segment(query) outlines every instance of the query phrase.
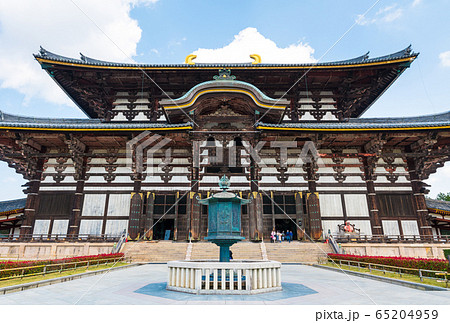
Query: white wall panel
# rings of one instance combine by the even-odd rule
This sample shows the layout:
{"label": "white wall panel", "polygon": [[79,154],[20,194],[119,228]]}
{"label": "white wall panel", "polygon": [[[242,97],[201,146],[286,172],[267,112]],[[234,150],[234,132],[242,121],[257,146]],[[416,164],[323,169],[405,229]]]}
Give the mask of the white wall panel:
{"label": "white wall panel", "polygon": [[102,231],[102,228],[103,220],[82,220],[80,221],[80,225],[79,234],[82,235],[100,235]]}
{"label": "white wall panel", "polygon": [[338,225],[342,224],[344,223],[343,219],[342,221],[332,220],[322,220],[323,236],[324,237],[326,237],[328,234],[329,229],[331,233],[331,234],[335,236],[338,235],[339,231]]}
{"label": "white wall panel", "polygon": [[52,220],[35,220],[33,232],[33,237],[38,237],[41,235],[46,235],[49,233],[50,221]]}
{"label": "white wall panel", "polygon": [[130,194],[110,194],[109,199],[107,214],[107,216],[129,216],[130,212],[130,208],[131,196]]}
{"label": "white wall panel", "polygon": [[349,220],[351,224],[354,224],[357,229],[360,229],[360,235],[372,236],[372,232],[370,220],[354,220],[356,221]]}
{"label": "white wall panel", "polygon": [[106,194],[85,194],[84,199],[82,212],[82,216],[103,216],[104,214],[105,205],[106,201]]}
{"label": "white wall panel", "polygon": [[369,216],[369,212],[368,208],[367,199],[365,194],[345,194],[344,197],[346,209],[346,212],[348,217],[357,216]]}
{"label": "white wall panel", "polygon": [[51,231],[52,236],[54,236],[58,235],[58,237],[64,238],[66,235],[68,230],[69,220],[67,219],[63,220],[63,219],[59,220],[55,220],[53,221],[52,232]]}
{"label": "white wall panel", "polygon": [[105,234],[109,236],[120,236],[123,232],[124,230],[127,231],[128,225],[128,220],[107,220],[106,223],[105,230]]}
{"label": "white wall panel", "polygon": [[383,219],[382,224],[384,235],[391,236],[396,235],[400,235],[400,233],[397,220],[384,220]]}
{"label": "white wall panel", "polygon": [[418,225],[416,220],[402,220],[401,223],[403,234],[404,235],[406,236],[413,235],[419,236],[420,235]]}
{"label": "white wall panel", "polygon": [[320,211],[322,217],[333,216],[343,216],[343,211],[341,197],[339,194],[319,194]]}

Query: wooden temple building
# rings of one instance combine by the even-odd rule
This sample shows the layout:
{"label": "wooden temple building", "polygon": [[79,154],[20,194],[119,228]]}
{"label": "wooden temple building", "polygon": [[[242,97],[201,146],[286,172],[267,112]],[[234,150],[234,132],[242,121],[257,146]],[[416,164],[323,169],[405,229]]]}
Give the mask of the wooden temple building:
{"label": "wooden temple building", "polygon": [[[370,58],[366,55],[345,61],[313,64],[263,64],[255,54],[253,62],[238,64],[196,64],[193,56],[188,56],[185,64],[129,64],[100,61],[81,55],[81,59],[63,57],[42,49],[34,57],[48,74],[86,115],[86,119],[35,118],[0,113],[0,159],[28,179],[26,190],[27,198],[20,230],[20,239],[42,238],[81,239],[91,237],[116,238],[126,229],[131,238],[187,240],[201,240],[207,235],[207,210],[197,202],[217,189],[218,179],[225,174],[231,179],[231,190],[244,197],[252,197],[252,202],[242,210],[242,236],[253,241],[269,238],[272,230],[292,230],[296,239],[320,239],[330,232],[336,235],[340,224],[349,221],[366,237],[389,236],[430,236],[440,234],[436,221],[430,217],[425,198],[427,191],[424,181],[450,158],[450,113],[402,118],[360,118],[418,56],[409,48],[384,57]],[[312,143],[320,159],[310,158],[307,162],[297,163],[307,143]]]}

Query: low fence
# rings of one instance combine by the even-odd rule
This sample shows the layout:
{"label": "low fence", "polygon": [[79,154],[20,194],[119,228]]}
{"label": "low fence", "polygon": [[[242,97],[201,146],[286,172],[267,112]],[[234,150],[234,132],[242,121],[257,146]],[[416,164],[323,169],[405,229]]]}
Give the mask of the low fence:
{"label": "low fence", "polygon": [[59,234],[61,235],[53,234],[29,234],[17,236],[10,234],[6,235],[4,234],[0,234],[0,242],[18,242],[22,241],[39,242],[56,242],[61,241],[76,242],[117,242],[121,238],[122,234],[115,235],[101,234],[75,234],[71,235],[67,234]]}
{"label": "low fence", "polygon": [[423,243],[450,243],[450,235],[348,235],[342,234],[340,235],[333,235],[334,239],[339,243],[352,242],[359,242],[382,243],[400,243],[398,242],[412,243],[416,242]]}
{"label": "low fence", "polygon": [[198,294],[254,294],[282,290],[281,283],[281,263],[273,261],[247,261],[216,262],[218,261],[174,261],[168,262],[168,278],[167,289],[177,291]]}
{"label": "low fence", "polygon": [[403,267],[399,267],[387,265],[355,261],[351,260],[333,259],[328,258],[328,262],[331,262],[335,264],[339,264],[341,268],[343,263],[349,267],[353,267],[359,270],[364,269],[368,269],[371,274],[373,270],[374,271],[384,272],[382,273],[385,274],[388,272],[391,273],[399,274],[400,277],[405,274],[409,274],[415,276],[419,278],[422,283],[424,279],[430,279],[438,281],[445,282],[446,288],[448,288],[448,280],[450,273],[443,271],[436,271],[424,269],[409,268]]}
{"label": "low fence", "polygon": [[32,266],[20,267],[14,268],[0,269],[0,281],[15,279],[22,279],[26,277],[37,276],[44,276],[53,273],[58,273],[84,268],[87,270],[91,267],[97,267],[101,265],[107,265],[112,263],[123,262],[129,262],[131,261],[123,256],[114,258],[94,259],[74,262],[47,264]]}

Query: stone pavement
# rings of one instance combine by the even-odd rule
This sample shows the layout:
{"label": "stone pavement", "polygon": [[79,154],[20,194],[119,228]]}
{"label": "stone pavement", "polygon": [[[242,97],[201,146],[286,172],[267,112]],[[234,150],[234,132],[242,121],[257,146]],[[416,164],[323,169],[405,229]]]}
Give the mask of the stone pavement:
{"label": "stone pavement", "polygon": [[109,273],[105,275],[100,275],[0,296],[0,304],[4,305],[15,304],[19,305],[42,304],[92,304],[96,305],[113,304],[131,305],[136,304],[152,304],[156,305],[169,304],[175,305],[180,304],[278,304],[314,305],[329,304],[335,305],[342,304],[378,304],[383,305],[390,304],[419,305],[436,304],[450,305],[450,291],[423,291],[343,274],[309,266],[297,265],[282,265],[283,292],[266,294],[241,296],[197,295],[165,291],[166,271],[166,265],[153,265],[149,264]]}

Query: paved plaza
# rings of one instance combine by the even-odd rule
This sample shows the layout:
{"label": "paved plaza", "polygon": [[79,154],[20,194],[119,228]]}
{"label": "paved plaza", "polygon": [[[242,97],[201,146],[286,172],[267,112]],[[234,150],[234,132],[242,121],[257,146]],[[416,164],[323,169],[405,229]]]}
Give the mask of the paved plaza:
{"label": "paved plaza", "polygon": [[254,295],[195,295],[166,291],[165,286],[167,269],[166,265],[158,264],[149,264],[121,270],[114,271],[104,275],[93,276],[67,282],[0,296],[0,304],[4,305],[59,304],[92,304],[96,305],[113,304],[121,304],[125,305],[140,304],[158,305],[167,304],[177,305],[214,304],[294,304],[298,305],[345,304],[378,304],[382,305],[395,304],[414,305],[439,304],[450,305],[450,291],[422,291],[410,288],[353,276],[304,265],[282,265],[282,272],[283,292]]}

